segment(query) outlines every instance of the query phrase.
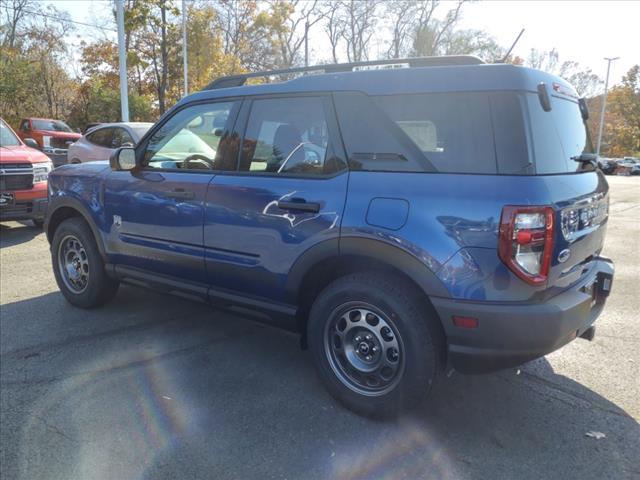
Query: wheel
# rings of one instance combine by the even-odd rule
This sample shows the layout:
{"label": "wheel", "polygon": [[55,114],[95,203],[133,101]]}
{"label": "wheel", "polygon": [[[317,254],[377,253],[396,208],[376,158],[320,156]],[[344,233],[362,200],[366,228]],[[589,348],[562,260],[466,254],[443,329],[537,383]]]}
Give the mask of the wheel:
{"label": "wheel", "polygon": [[69,218],[61,223],[55,231],[51,248],[53,270],[59,288],[64,296],[71,304],[83,308],[92,308],[103,304],[115,297],[119,283],[108,277],[94,237],[89,227],[83,219],[77,218]]}
{"label": "wheel", "polygon": [[40,219],[33,219],[31,220],[34,226],[39,229],[42,230],[44,224],[44,220]]}
{"label": "wheel", "polygon": [[372,273],[357,273],[335,280],[318,295],[311,309],[307,328],[308,342],[316,368],[323,382],[333,396],[356,413],[377,417],[392,417],[417,405],[426,397],[441,368],[440,334],[435,323],[438,319],[426,317],[426,307],[409,287],[394,277],[385,278],[384,274]]}

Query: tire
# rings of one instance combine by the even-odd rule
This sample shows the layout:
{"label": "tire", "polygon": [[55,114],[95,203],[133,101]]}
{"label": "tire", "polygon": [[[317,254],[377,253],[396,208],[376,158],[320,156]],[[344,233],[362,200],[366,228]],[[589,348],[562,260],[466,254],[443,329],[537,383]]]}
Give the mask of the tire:
{"label": "tire", "polygon": [[43,229],[44,221],[45,220],[39,219],[33,219],[31,220],[33,224],[37,229],[41,230]]}
{"label": "tire", "polygon": [[392,418],[419,405],[426,397],[441,370],[443,337],[437,326],[437,318],[429,317],[423,301],[402,279],[380,273],[363,272],[349,275],[335,280],[318,295],[311,308],[307,331],[307,340],[319,375],[330,393],[346,407],[359,414],[381,418]]}
{"label": "tire", "polygon": [[61,292],[70,303],[81,308],[93,308],[104,304],[114,297],[118,289],[119,283],[108,277],[93,234],[84,220],[80,218],[69,218],[61,223],[55,231],[51,247],[52,265],[56,281]]}

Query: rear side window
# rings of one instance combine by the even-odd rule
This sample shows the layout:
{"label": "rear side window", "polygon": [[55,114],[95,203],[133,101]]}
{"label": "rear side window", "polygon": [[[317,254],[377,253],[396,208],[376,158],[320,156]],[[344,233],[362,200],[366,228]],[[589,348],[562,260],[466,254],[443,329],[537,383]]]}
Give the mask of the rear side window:
{"label": "rear side window", "polygon": [[438,172],[455,173],[469,173],[496,174],[497,170],[488,93],[464,93],[447,93],[398,95],[374,97],[374,100],[385,114],[393,120],[396,124],[413,142]]}

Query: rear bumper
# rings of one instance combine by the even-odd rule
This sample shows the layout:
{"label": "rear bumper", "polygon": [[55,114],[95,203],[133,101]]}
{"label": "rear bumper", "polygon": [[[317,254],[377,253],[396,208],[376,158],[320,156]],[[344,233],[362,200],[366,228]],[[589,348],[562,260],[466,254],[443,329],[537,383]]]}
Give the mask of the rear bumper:
{"label": "rear bumper", "polygon": [[[532,304],[512,303],[466,302],[440,298],[432,298],[432,302],[439,315],[446,333],[449,346],[449,359],[454,368],[463,373],[484,373],[512,367],[543,356],[565,345],[588,330],[602,311],[611,286],[614,272],[613,262],[600,256],[595,262],[590,274],[577,285],[543,303]],[[454,326],[452,320],[453,315],[478,318],[478,328],[468,329]]]}

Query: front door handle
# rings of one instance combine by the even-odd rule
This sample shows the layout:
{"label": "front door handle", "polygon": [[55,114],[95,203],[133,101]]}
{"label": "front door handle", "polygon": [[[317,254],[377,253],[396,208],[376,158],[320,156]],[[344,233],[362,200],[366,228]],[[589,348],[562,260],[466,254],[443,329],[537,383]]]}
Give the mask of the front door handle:
{"label": "front door handle", "polygon": [[285,210],[305,212],[312,213],[318,213],[320,210],[320,204],[312,202],[307,202],[303,199],[295,199],[297,200],[286,201],[280,200],[277,204],[278,208]]}
{"label": "front door handle", "polygon": [[193,199],[196,197],[195,196],[194,192],[185,190],[186,189],[177,188],[166,193],[167,198],[180,199]]}

